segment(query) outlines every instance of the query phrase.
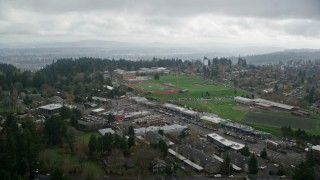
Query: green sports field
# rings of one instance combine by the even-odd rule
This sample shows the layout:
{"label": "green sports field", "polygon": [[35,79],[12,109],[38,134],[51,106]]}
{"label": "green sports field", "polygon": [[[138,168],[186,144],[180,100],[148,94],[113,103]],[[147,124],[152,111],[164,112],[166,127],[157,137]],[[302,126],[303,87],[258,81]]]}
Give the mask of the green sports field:
{"label": "green sports field", "polygon": [[[175,86],[183,90],[184,89],[188,91],[183,93],[160,94],[152,94],[147,96],[158,99],[164,99],[185,98],[198,98],[205,97],[203,98],[210,97],[218,97],[233,96],[237,96],[245,94],[245,92],[244,91],[229,87],[219,84],[214,84],[200,77],[194,76],[186,76],[181,75],[177,76],[173,75],[164,75],[166,76],[161,76],[159,80],[154,82],[166,83],[164,84],[166,84]],[[236,89],[236,94],[235,92]]]}
{"label": "green sports field", "polygon": [[248,124],[251,124],[256,127],[263,126],[268,126],[277,128],[280,130],[281,126],[289,126],[293,128],[293,129],[297,129],[300,128],[308,131],[314,134],[320,134],[320,120],[314,116],[309,117],[305,117],[295,116],[288,113],[274,112],[260,112],[254,111],[246,114],[246,117],[244,118],[244,122]]}
{"label": "green sports field", "polygon": [[168,90],[172,89],[172,88],[165,86],[164,86],[160,84],[154,83],[136,83],[138,84],[133,84],[131,85],[139,88],[147,92],[152,91],[164,90]]}
{"label": "green sports field", "polygon": [[244,106],[230,100],[224,100],[222,101],[205,101],[207,102],[199,101],[195,101],[179,102],[180,105],[185,105],[194,109],[201,111],[214,113],[219,115],[220,117],[252,126],[257,129],[264,131],[269,132],[275,135],[281,135],[281,126],[289,126],[295,129],[301,128],[313,134],[320,134],[320,119],[314,116],[308,117],[301,117],[292,115],[287,112],[274,112],[255,108],[250,110],[244,110],[236,109],[235,107]]}
{"label": "green sports field", "polygon": [[242,110],[238,110],[234,109],[234,105],[235,107],[237,103],[236,103],[232,100],[224,100],[220,101],[195,101],[179,102],[179,104],[184,105],[185,105],[199,111],[208,112],[212,113],[217,114],[221,117],[222,117],[226,119],[230,119],[236,121],[242,121],[245,117],[248,111]]}
{"label": "green sports field", "polygon": [[[236,96],[247,95],[245,91],[223,85],[224,84],[214,84],[211,82],[200,77],[194,76],[182,76],[169,75],[165,76],[161,76],[157,82],[163,83],[175,86],[181,89],[185,89],[188,91],[183,93],[159,94],[155,94],[151,93],[146,96],[158,99],[176,99],[178,104],[189,107],[202,112],[210,112],[218,115],[223,118],[250,125],[257,129],[272,133],[276,135],[281,135],[281,126],[290,126],[295,129],[301,128],[313,134],[320,134],[320,119],[318,115],[313,115],[310,117],[300,117],[292,115],[289,112],[281,111],[274,112],[269,110],[262,110],[258,108],[251,108],[242,104],[233,101],[232,97]],[[201,98],[212,98],[215,97],[215,100],[205,101],[198,100]],[[192,98],[189,100],[179,101],[179,98]],[[197,99],[191,99],[193,98],[199,98]]]}

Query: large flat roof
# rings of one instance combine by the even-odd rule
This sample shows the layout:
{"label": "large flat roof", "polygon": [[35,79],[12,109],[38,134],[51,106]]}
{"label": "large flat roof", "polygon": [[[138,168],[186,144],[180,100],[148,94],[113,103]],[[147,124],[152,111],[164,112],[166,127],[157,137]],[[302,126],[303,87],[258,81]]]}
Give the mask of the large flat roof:
{"label": "large flat roof", "polygon": [[218,124],[219,123],[224,121],[226,120],[219,117],[215,117],[205,116],[201,116],[200,119],[203,120],[204,120]]}
{"label": "large flat roof", "polygon": [[199,171],[203,170],[204,168],[199,165],[195,163],[194,163],[188,159],[187,159],[183,160],[183,161],[192,167]]}
{"label": "large flat roof", "polygon": [[235,97],[234,96],[234,100],[237,100],[250,103],[251,101],[252,103],[252,99],[247,98],[239,96]]}
{"label": "large flat roof", "polygon": [[210,133],[212,134],[207,134],[207,136],[208,136],[222,144],[227,147],[229,147],[235,150],[239,150],[243,148],[246,145],[239,143],[226,139],[219,135],[215,133]]}
{"label": "large flat roof", "polygon": [[[213,157],[217,160],[222,163],[224,162],[223,158],[220,157],[216,155],[213,155]],[[234,164],[232,164],[233,169],[237,170],[238,171],[242,170],[243,169],[239,167]]]}
{"label": "large flat roof", "polygon": [[181,155],[172,149],[170,147],[168,150],[169,153],[175,156],[189,165],[199,171],[203,170],[203,167],[199,166],[198,164],[194,163],[188,159]]}
{"label": "large flat roof", "polygon": [[294,108],[294,106],[284,104],[271,101],[263,99],[257,98],[259,99],[254,99],[253,101],[257,103],[260,103],[273,106],[278,107],[284,109],[290,110]]}
{"label": "large flat roof", "polygon": [[229,146],[228,147],[232,145],[232,142],[215,133],[210,134],[206,135],[210,137],[213,139],[214,139],[219,142],[225,146]]}
{"label": "large flat roof", "polygon": [[315,145],[317,146],[312,146],[312,150],[320,151],[320,145]]}
{"label": "large flat roof", "polygon": [[47,105],[46,105],[38,107],[39,109],[52,110],[59,109],[63,107],[63,105],[61,104],[49,104]]}
{"label": "large flat roof", "polygon": [[98,132],[102,135],[106,135],[104,134],[108,133],[114,134],[115,131],[110,128],[107,128],[103,129],[99,129]]}
{"label": "large flat roof", "polygon": [[153,132],[157,131],[161,129],[162,130],[166,133],[169,131],[180,131],[187,128],[186,126],[182,126],[178,124],[173,124],[171,125],[166,125],[161,127],[157,126],[150,126],[146,128],[144,127],[139,128],[135,128],[134,130],[136,134],[144,134],[146,132],[153,131]]}
{"label": "large flat roof", "polygon": [[188,109],[183,107],[168,103],[166,103],[162,105],[164,106],[162,107],[165,107],[175,111],[179,111],[181,113],[194,116],[198,115],[199,113],[195,111],[191,110]]}
{"label": "large flat roof", "polygon": [[186,158],[175,151],[173,149],[169,148],[168,151],[169,153],[175,156],[181,160],[185,160]]}
{"label": "large flat roof", "polygon": [[101,108],[96,109],[93,110],[91,111],[97,113],[105,111],[105,109]]}
{"label": "large flat roof", "polygon": [[239,150],[245,147],[245,145],[243,144],[232,141],[232,143],[231,148],[235,150]]}

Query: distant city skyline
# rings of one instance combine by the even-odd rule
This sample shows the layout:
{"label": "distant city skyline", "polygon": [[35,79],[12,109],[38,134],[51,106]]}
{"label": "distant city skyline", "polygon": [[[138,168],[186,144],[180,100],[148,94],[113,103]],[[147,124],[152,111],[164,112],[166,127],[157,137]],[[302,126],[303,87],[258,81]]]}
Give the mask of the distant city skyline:
{"label": "distant city skyline", "polygon": [[57,42],[67,42],[85,40],[96,40],[115,41],[135,43],[147,43],[198,44],[206,44],[219,43],[224,45],[267,46],[291,48],[320,48],[320,0],[271,0],[267,1],[257,0],[232,0],[228,1],[208,0],[177,0],[173,1],[165,0],[144,0],[136,1],[122,0],[112,1],[90,0],[69,0],[64,2],[29,0],[20,1],[16,0],[1,0],[0,5],[0,43],[7,44]]}

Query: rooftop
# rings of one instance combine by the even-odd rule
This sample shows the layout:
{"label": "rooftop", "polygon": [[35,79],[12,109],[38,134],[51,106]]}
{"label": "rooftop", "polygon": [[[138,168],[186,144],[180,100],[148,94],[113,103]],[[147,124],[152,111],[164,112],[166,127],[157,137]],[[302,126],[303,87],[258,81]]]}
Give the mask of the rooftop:
{"label": "rooftop", "polygon": [[94,96],[93,95],[92,100],[96,100],[96,101],[98,100],[104,102],[110,101],[106,98],[100,97]]}
{"label": "rooftop", "polygon": [[257,98],[259,99],[254,99],[253,101],[257,103],[260,103],[273,106],[285,109],[290,110],[294,108],[294,106],[292,106],[284,104],[271,101],[263,99]]}
{"label": "rooftop", "polygon": [[53,110],[62,108],[64,106],[61,104],[49,104],[47,105],[46,105],[38,107],[38,108],[48,110]]}
{"label": "rooftop", "polygon": [[225,121],[225,120],[219,117],[215,117],[205,116],[201,116],[200,119],[203,120],[215,123],[217,124],[223,121]]}
{"label": "rooftop", "polygon": [[184,114],[195,116],[199,114],[198,112],[191,110],[188,109],[183,107],[168,103],[166,103],[162,106],[164,107],[172,110],[177,111]]}
{"label": "rooftop", "polygon": [[162,130],[166,133],[169,132],[178,131],[182,131],[182,130],[187,128],[186,126],[182,126],[178,124],[174,124],[170,125],[166,125],[161,127],[157,126],[150,126],[146,128],[144,127],[140,128],[136,128],[134,129],[135,133],[135,134],[139,135],[140,134],[145,134],[145,132],[153,131],[153,132],[157,131],[161,129]]}
{"label": "rooftop", "polygon": [[181,155],[172,149],[170,147],[168,150],[169,153],[175,156],[186,163],[187,164],[199,171],[203,170],[203,167],[199,166],[198,164],[194,163],[188,159]]}
{"label": "rooftop", "polygon": [[99,129],[98,131],[101,135],[105,135],[107,133],[114,134],[115,131],[110,128],[106,128],[104,129]]}
{"label": "rooftop", "polygon": [[320,145],[315,145],[317,146],[312,146],[312,150],[320,151]]}
{"label": "rooftop", "polygon": [[219,142],[225,146],[229,147],[235,150],[239,150],[243,148],[246,145],[244,145],[240,143],[235,142],[230,140],[228,140],[219,135],[215,133],[211,133],[213,134],[208,134],[206,135],[213,139]]}
{"label": "rooftop", "polygon": [[93,110],[91,111],[97,113],[105,111],[105,109],[101,108],[96,109]]}
{"label": "rooftop", "polygon": [[234,100],[240,100],[238,101],[249,102],[247,103],[252,102],[252,99],[247,98],[239,96],[235,97],[234,96]]}

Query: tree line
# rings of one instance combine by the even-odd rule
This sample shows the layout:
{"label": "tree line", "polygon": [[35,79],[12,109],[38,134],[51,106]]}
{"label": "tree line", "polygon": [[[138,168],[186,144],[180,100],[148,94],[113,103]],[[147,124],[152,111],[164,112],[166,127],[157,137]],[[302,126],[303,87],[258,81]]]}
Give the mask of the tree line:
{"label": "tree line", "polygon": [[309,142],[313,144],[320,144],[320,135],[312,135],[308,133],[304,130],[299,128],[297,130],[293,130],[290,126],[282,126],[281,128],[281,132],[284,137],[294,138],[299,143]]}

